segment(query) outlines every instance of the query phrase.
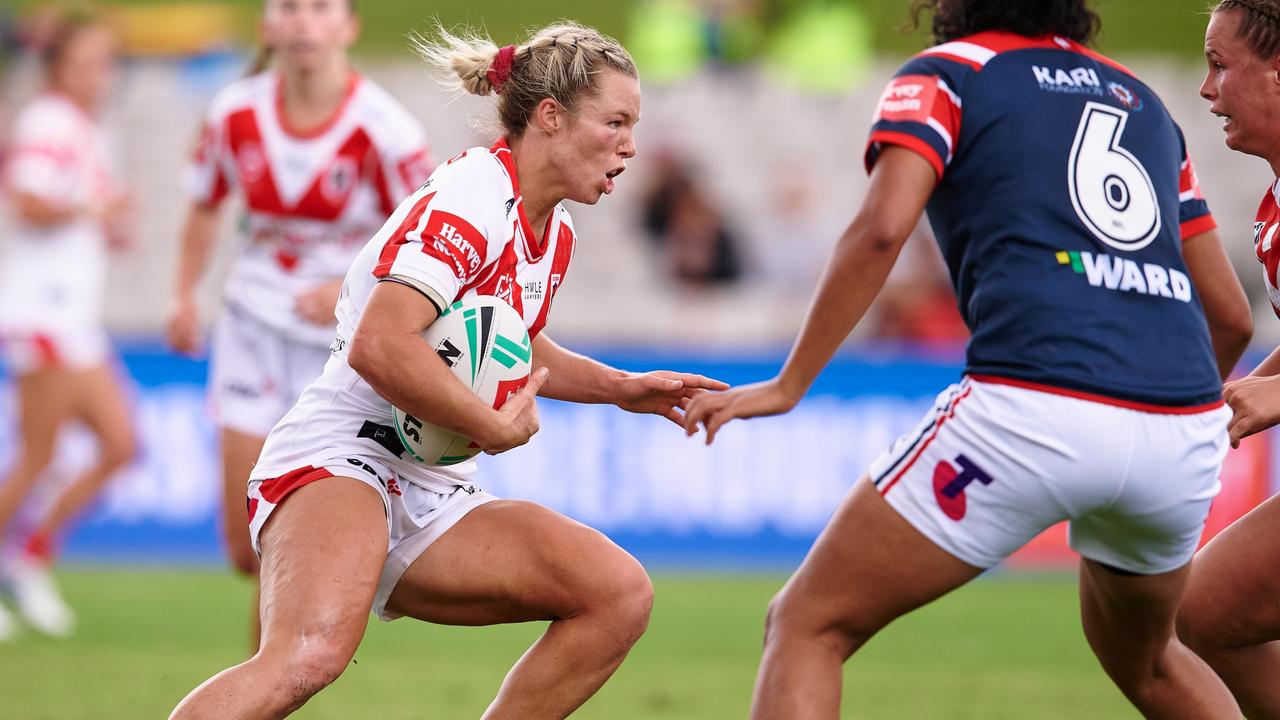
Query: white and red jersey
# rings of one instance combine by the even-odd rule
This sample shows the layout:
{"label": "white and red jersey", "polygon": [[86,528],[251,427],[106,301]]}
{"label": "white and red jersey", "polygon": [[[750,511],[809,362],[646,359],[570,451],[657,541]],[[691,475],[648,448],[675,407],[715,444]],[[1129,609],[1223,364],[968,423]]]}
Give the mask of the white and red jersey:
{"label": "white and red jersey", "polygon": [[1264,195],[1259,207],[1253,229],[1255,252],[1258,259],[1263,265],[1266,290],[1274,312],[1280,317],[1280,286],[1277,282],[1277,270],[1280,265],[1280,249],[1277,244],[1280,227],[1280,179],[1277,179]]}
{"label": "white and red jersey", "polygon": [[4,173],[6,194],[30,194],[53,205],[75,209],[77,218],[57,225],[32,225],[13,214],[10,234],[0,269],[0,329],[7,335],[51,329],[67,331],[100,330],[100,311],[106,268],[106,237],[95,209],[101,209],[116,192],[108,137],[98,122],[65,96],[48,92],[31,101],[16,118]]}
{"label": "white and red jersey", "polygon": [[419,290],[441,309],[463,298],[485,295],[505,299],[522,315],[532,339],[545,327],[553,300],[573,256],[576,238],[568,211],[557,205],[537,235],[525,215],[512,153],[502,140],[489,149],[472,148],[439,167],[424,186],[407,199],[360,253],[349,271],[337,309],[338,327],[332,355],[321,377],[304,390],[297,404],[272,431],[251,477],[258,479],[276,478],[302,469],[369,457],[389,467],[401,478],[439,492],[470,482],[475,470],[475,460],[447,467],[426,467],[410,459],[398,444],[391,406],[347,364],[348,346],[376,283],[387,280],[404,283]]}
{"label": "white and red jersey", "polygon": [[294,312],[295,298],[318,284],[343,277],[356,253],[403,199],[428,177],[431,167],[424,134],[418,122],[382,88],[352,72],[347,98],[334,116],[324,126],[304,133],[291,127],[284,115],[280,75],[270,72],[240,80],[224,90],[213,102],[188,177],[189,194],[197,203],[214,206],[220,203],[238,186],[245,197],[246,216],[239,230],[241,247],[230,272],[225,292],[226,300],[293,339],[323,345],[332,339],[333,327],[308,324]]}

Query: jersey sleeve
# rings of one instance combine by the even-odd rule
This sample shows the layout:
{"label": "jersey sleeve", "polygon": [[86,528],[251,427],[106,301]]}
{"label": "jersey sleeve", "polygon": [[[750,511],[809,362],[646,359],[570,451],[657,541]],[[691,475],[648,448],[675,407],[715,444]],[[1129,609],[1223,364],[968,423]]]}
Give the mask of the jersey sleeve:
{"label": "jersey sleeve", "polygon": [[234,182],[234,176],[230,171],[232,159],[229,146],[225,116],[215,105],[203,123],[196,148],[187,166],[185,177],[186,190],[190,199],[197,204],[212,207],[219,206],[227,196]]}
{"label": "jersey sleeve", "polygon": [[68,199],[74,191],[83,155],[90,150],[84,145],[91,140],[78,131],[76,122],[47,106],[32,105],[16,121],[5,178],[12,190],[55,202]]}
{"label": "jersey sleeve", "polygon": [[1216,228],[1217,224],[1202,193],[1194,166],[1186,146],[1185,140],[1179,127],[1178,132],[1181,150],[1179,177],[1179,210],[1181,233],[1181,238],[1185,240]]}
{"label": "jersey sleeve", "polygon": [[460,172],[450,170],[444,178],[434,177],[406,204],[410,208],[388,239],[373,273],[375,278],[403,283],[420,291],[442,311],[458,299],[465,288],[486,276],[501,256],[509,235],[503,210],[502,189],[493,176],[499,170],[491,157],[470,158],[469,165],[495,164],[491,173],[477,173],[475,166]]}
{"label": "jersey sleeve", "polygon": [[884,146],[895,145],[909,149],[925,158],[941,179],[954,154],[962,123],[962,87],[972,70],[942,57],[915,57],[901,68],[885,89],[876,110],[865,156],[866,169],[870,174]]}

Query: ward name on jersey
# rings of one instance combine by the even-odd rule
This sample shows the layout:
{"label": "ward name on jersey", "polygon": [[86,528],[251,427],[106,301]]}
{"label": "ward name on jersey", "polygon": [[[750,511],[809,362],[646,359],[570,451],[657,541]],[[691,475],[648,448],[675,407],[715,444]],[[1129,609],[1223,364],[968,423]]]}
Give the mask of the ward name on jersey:
{"label": "ward name on jersey", "polygon": [[1221,385],[1203,311],[1182,256],[1181,241],[1216,227],[1198,185],[1182,134],[1157,96],[1125,67],[1062,37],[1030,38],[1003,32],[987,32],[930,48],[907,62],[890,82],[877,109],[866,155],[869,171],[886,145],[905,147],[928,160],[940,179],[926,209],[957,293],[959,309],[972,333],[967,350],[967,374],[1008,378],[1046,388],[1082,392],[1124,403],[1188,408],[1218,401]]}
{"label": "ward name on jersey", "polygon": [[196,202],[215,207],[238,185],[245,196],[245,215],[239,229],[240,250],[234,262],[224,291],[228,302],[294,339],[322,346],[331,342],[333,328],[306,323],[294,311],[294,298],[318,284],[343,277],[353,257],[402,199],[425,180],[431,170],[425,139],[417,121],[383,89],[353,72],[342,107],[325,126],[304,132],[290,127],[283,113],[280,76],[271,72],[243,79],[224,90],[213,102],[188,174],[189,193]]}
{"label": "ward name on jersey", "polygon": [[475,459],[447,467],[426,467],[411,459],[396,439],[392,407],[348,363],[349,344],[377,282],[398,282],[414,287],[441,310],[465,297],[492,296],[509,303],[523,318],[531,338],[535,338],[547,323],[552,302],[573,256],[577,238],[568,211],[557,205],[541,230],[536,235],[525,214],[512,153],[503,140],[489,148],[472,148],[439,167],[424,186],[408,197],[358,255],[349,272],[337,307],[338,328],[332,355],[321,377],[304,390],[297,404],[271,433],[252,477],[270,479],[352,458],[374,458],[404,480],[437,492],[449,492],[455,486],[468,484],[475,473]]}

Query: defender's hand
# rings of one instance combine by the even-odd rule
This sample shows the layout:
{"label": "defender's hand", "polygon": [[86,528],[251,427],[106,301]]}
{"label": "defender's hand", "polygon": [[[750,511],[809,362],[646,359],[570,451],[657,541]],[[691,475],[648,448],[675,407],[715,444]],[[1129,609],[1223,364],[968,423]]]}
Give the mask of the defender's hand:
{"label": "defender's hand", "polygon": [[723,393],[705,394],[693,399],[686,410],[684,426],[688,437],[697,433],[699,422],[706,428],[706,445],[712,444],[716,434],[723,425],[736,418],[744,419],[754,417],[776,415],[790,411],[800,399],[787,392],[776,379],[740,387]]}
{"label": "defender's hand", "polygon": [[1262,377],[1249,376],[1226,384],[1223,393],[1224,399],[1234,412],[1228,426],[1231,447],[1238,448],[1241,439],[1274,426],[1280,422],[1280,376]]}

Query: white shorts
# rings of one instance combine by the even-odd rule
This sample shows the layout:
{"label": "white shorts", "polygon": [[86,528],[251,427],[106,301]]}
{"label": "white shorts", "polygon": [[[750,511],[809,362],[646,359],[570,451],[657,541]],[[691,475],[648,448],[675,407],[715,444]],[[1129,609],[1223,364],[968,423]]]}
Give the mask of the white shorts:
{"label": "white shorts", "polygon": [[330,355],[328,347],[302,342],[289,338],[240,309],[229,305],[223,312],[214,329],[211,351],[209,393],[209,406],[218,426],[264,438],[294,404],[305,387],[319,377]]}
{"label": "white shorts", "polygon": [[389,545],[371,610],[383,621],[394,620],[402,616],[385,608],[390,596],[406,570],[425,550],[473,509],[500,498],[470,485],[460,485],[445,493],[429,490],[399,477],[385,465],[370,457],[319,458],[315,463],[273,478],[250,477],[248,489],[249,528],[253,549],[260,555],[260,533],[271,514],[290,492],[311,482],[330,477],[349,477],[364,483],[378,492],[384,503],[389,531]]}
{"label": "white shorts", "polygon": [[1198,545],[1210,505],[1220,488],[1219,472],[1228,448],[1226,425],[1232,411],[1219,404],[1186,412],[1143,410],[1008,384],[1013,381],[968,378],[940,394],[934,407],[916,429],[899,439],[871,465],[870,479],[893,508],[936,545],[965,562],[984,569],[995,565],[1048,527],[1062,520],[1070,520],[1069,545],[1084,557],[1135,574],[1156,574],[1172,571],[1189,562]]}
{"label": "white shorts", "polygon": [[105,365],[111,357],[110,342],[105,332],[100,326],[70,327],[51,327],[27,330],[6,330],[0,333],[0,352],[9,371],[16,375],[25,375],[42,369],[59,368],[70,370],[84,370]]}

